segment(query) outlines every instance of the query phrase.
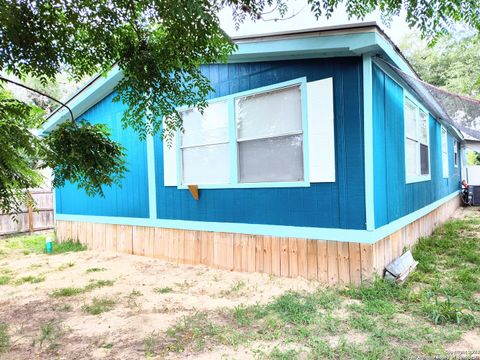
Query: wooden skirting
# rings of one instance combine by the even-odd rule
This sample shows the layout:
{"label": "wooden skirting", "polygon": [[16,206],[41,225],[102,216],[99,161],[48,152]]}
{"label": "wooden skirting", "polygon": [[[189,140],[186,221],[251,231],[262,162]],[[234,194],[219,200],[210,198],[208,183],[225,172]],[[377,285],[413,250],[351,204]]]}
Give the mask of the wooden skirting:
{"label": "wooden skirting", "polygon": [[457,196],[443,204],[428,214],[411,223],[387,237],[373,244],[373,259],[374,269],[376,273],[382,275],[385,268],[388,264],[403,253],[405,249],[411,249],[421,237],[429,236],[433,230],[446,221],[460,205],[460,197]]}
{"label": "wooden skirting", "polygon": [[458,206],[459,200],[455,198],[413,223],[372,245],[353,242],[341,242],[227,233],[171,229],[151,227],[80,222],[60,220],[56,222],[56,233],[58,241],[73,240],[83,243],[91,250],[119,252],[153,257],[173,262],[193,265],[202,264],[215,268],[246,272],[258,272],[287,277],[302,277],[330,284],[356,284],[371,279],[375,273],[381,273],[387,264],[402,253],[404,248],[410,248],[419,238],[430,234],[434,228],[447,219]]}

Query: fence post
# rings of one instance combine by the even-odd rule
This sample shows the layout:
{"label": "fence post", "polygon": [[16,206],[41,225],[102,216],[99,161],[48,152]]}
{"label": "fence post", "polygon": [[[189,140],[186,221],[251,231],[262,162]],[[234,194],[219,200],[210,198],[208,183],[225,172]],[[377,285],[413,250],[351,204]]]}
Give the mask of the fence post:
{"label": "fence post", "polygon": [[34,230],[33,217],[33,210],[31,206],[29,206],[28,209],[28,218],[29,230],[29,234],[32,234]]}

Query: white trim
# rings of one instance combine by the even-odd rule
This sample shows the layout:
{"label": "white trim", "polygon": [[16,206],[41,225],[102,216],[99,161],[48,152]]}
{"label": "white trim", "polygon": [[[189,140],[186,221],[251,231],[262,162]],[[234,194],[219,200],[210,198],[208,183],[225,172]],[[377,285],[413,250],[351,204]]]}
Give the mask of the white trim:
{"label": "white trim", "polygon": [[[448,143],[448,132],[446,128],[442,125],[441,128],[441,144],[442,164],[442,170],[443,178],[449,178],[449,164]],[[445,149],[444,146],[444,139],[445,141]]]}
{"label": "white trim", "polygon": [[[427,109],[413,96],[403,87],[403,95],[404,129],[405,172],[406,180],[406,184],[421,182],[431,180],[431,158],[430,115]],[[416,142],[416,163],[417,175],[415,176],[409,175],[407,171],[407,139]],[[416,138],[414,139],[407,136],[406,131],[406,113],[405,109],[408,101],[414,106],[415,116],[415,120]],[[421,174],[421,145],[428,145],[428,174]],[[420,119],[420,112],[422,112],[426,115],[427,125],[426,123],[427,140],[427,144],[423,144],[420,139],[421,138],[420,129],[421,122]]]}

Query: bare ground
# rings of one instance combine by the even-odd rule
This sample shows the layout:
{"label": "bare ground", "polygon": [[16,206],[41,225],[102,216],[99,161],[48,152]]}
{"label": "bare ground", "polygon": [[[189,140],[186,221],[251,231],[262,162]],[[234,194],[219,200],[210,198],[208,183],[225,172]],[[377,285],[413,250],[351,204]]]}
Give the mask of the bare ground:
{"label": "bare ground", "polygon": [[[213,312],[243,304],[264,303],[289,290],[314,291],[320,284],[303,279],[284,279],[261,274],[250,274],[211,269],[201,266],[178,265],[140,256],[83,251],[57,255],[19,254],[0,260],[0,267],[11,269],[20,276],[46,277],[43,282],[5,285],[0,288],[0,322],[9,324],[12,345],[9,352],[0,356],[6,359],[49,358],[53,355],[59,358],[78,359],[96,358],[121,359],[144,358],[144,339],[153,332],[161,333],[174,324],[183,316],[200,311]],[[114,284],[75,296],[57,298],[49,296],[55,289],[70,287],[83,288],[93,280],[113,280]],[[82,311],[82,306],[91,302],[94,297],[109,297],[116,301],[115,309],[96,315],[89,315]],[[223,353],[252,359],[249,349],[237,349],[219,348],[216,352],[204,354],[205,358],[215,358]],[[41,325],[52,324],[58,333],[55,341],[39,343],[42,336]],[[159,293],[160,288],[171,288],[171,292]],[[187,355],[169,354],[172,358],[189,356]],[[94,268],[103,269],[97,272],[86,272]]]}

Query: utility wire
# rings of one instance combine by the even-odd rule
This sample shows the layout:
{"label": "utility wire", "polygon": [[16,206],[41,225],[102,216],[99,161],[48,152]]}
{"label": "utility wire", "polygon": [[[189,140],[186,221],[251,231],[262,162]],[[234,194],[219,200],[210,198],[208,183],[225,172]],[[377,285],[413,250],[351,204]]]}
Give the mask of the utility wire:
{"label": "utility wire", "polygon": [[64,103],[58,100],[47,94],[32,88],[28,86],[18,82],[0,76],[0,80],[2,80],[13,84],[19,86],[28,90],[39,94],[50,99],[51,100],[61,105],[61,107],[65,107],[69,112],[71,117],[72,122],[75,122],[75,119],[72,110]]}

